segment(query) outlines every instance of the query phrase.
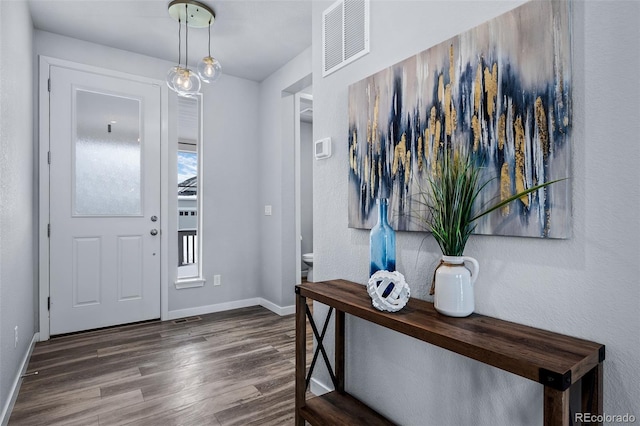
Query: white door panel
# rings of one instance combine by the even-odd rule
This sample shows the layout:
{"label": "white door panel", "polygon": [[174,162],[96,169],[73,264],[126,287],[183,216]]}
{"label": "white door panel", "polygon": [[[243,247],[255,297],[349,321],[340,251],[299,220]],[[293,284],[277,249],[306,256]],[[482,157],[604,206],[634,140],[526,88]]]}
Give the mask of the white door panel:
{"label": "white door panel", "polygon": [[72,308],[84,306],[95,305],[101,303],[101,296],[102,278],[101,280],[102,241],[102,237],[73,237],[72,241],[73,245],[72,252],[72,275],[71,279],[72,291]]}
{"label": "white door panel", "polygon": [[143,263],[143,235],[136,236],[121,236],[117,237],[117,253],[118,257],[117,262],[118,301],[141,299],[143,298],[143,281],[144,275],[142,267]]}
{"label": "white door panel", "polygon": [[160,223],[151,221],[152,216],[159,216],[160,206],[160,88],[150,84],[60,67],[52,66],[50,70],[51,85],[50,104],[50,220],[51,226],[50,249],[50,331],[52,335],[151,319],[160,318],[160,235],[151,235],[151,229],[160,229]]}

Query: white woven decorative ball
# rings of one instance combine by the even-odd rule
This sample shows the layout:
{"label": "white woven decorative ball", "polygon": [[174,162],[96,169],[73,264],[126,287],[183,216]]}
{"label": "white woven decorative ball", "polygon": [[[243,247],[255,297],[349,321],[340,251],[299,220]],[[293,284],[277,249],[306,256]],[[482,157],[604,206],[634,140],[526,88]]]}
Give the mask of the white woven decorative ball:
{"label": "white woven decorative ball", "polygon": [[370,278],[367,285],[367,289],[368,293],[372,299],[373,306],[379,310],[383,311],[394,312],[398,311],[404,307],[408,301],[410,296],[410,289],[402,274],[396,271],[392,272],[382,270],[374,273]]}

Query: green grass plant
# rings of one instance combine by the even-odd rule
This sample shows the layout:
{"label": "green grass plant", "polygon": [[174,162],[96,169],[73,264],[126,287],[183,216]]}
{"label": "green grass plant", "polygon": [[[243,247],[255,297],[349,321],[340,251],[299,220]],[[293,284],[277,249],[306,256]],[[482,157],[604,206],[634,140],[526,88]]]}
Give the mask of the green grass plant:
{"label": "green grass plant", "polygon": [[564,179],[546,182],[527,189],[489,206],[484,206],[479,213],[474,211],[474,205],[478,196],[491,180],[481,183],[480,178],[481,168],[476,165],[469,154],[452,151],[444,154],[435,174],[428,178],[428,191],[420,194],[420,203],[427,207],[427,216],[418,215],[419,219],[428,226],[444,255],[453,256],[462,256],[468,239],[475,229],[475,221],[523,196]]}

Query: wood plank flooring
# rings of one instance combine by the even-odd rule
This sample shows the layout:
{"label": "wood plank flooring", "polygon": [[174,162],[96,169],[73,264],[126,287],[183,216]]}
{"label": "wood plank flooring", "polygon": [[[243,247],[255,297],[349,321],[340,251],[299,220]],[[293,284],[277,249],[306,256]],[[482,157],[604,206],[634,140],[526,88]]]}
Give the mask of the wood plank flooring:
{"label": "wood plank flooring", "polygon": [[[29,364],[28,373],[38,371],[38,375],[27,376],[23,382],[9,422],[9,426],[36,425],[248,425],[294,425],[295,315],[281,317],[261,307],[250,307],[236,310],[205,315],[183,322],[165,321],[125,326],[54,338],[36,345]],[[308,362],[310,362],[312,338],[308,335]]]}

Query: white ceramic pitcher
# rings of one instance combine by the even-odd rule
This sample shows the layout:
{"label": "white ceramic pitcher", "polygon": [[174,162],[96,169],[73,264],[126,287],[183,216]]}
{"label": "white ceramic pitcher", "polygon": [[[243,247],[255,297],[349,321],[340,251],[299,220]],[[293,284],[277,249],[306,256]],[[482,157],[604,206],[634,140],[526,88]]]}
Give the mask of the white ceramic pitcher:
{"label": "white ceramic pitcher", "polygon": [[[445,315],[455,317],[465,317],[474,312],[474,286],[479,270],[479,265],[476,259],[466,256],[443,256],[441,264],[437,269],[435,273],[435,283],[434,306],[437,311]],[[467,268],[466,263],[470,265],[470,269]]]}

